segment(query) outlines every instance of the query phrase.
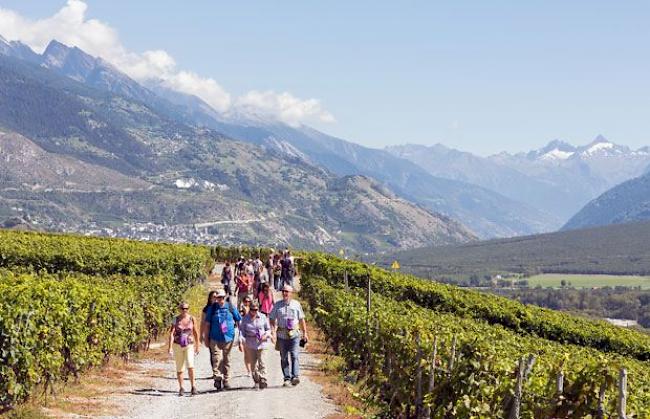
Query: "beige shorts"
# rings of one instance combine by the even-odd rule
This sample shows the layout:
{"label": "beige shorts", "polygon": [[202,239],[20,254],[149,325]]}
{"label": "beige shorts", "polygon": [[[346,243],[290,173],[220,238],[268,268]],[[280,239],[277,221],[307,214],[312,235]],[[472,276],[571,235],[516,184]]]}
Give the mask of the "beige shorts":
{"label": "beige shorts", "polygon": [[184,368],[193,369],[194,367],[194,359],[195,355],[194,350],[194,344],[190,344],[183,349],[179,344],[174,343],[172,348],[177,372],[183,372]]}

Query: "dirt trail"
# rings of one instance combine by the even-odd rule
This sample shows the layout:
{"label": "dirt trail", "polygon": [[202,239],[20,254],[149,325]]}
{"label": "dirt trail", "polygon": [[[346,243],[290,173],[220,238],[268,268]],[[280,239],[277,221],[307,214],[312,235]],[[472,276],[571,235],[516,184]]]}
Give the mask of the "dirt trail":
{"label": "dirt trail", "polygon": [[[283,378],[281,370],[279,353],[270,347],[266,357],[268,388],[263,390],[253,389],[253,380],[248,376],[244,364],[243,355],[235,346],[231,353],[231,380],[232,389],[228,391],[216,392],[213,385],[208,349],[203,347],[195,360],[198,395],[179,397],[177,393],[177,385],[172,359],[166,362],[146,360],[140,362],[145,371],[156,372],[164,371],[163,376],[154,378],[146,387],[131,389],[127,392],[115,394],[113,402],[118,402],[122,409],[122,417],[135,418],[195,418],[200,417],[249,419],[289,419],[322,418],[336,412],[335,406],[322,395],[320,386],[309,379],[305,373],[317,367],[317,359],[303,351],[300,356],[301,368],[301,383],[295,387],[283,388]],[[185,391],[190,389],[189,381],[186,377]]]}

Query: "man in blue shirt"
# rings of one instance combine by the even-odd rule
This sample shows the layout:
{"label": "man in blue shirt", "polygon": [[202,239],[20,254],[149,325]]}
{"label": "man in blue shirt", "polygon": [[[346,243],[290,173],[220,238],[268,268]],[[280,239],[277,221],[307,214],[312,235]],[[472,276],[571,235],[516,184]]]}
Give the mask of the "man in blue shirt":
{"label": "man in blue shirt", "polygon": [[206,311],[205,325],[202,332],[204,340],[210,351],[213,368],[214,385],[217,390],[226,389],[230,389],[229,379],[230,367],[230,352],[233,345],[235,333],[235,327],[238,327],[241,317],[239,313],[231,303],[225,301],[226,294],[224,290],[219,290],[216,297],[216,302]]}

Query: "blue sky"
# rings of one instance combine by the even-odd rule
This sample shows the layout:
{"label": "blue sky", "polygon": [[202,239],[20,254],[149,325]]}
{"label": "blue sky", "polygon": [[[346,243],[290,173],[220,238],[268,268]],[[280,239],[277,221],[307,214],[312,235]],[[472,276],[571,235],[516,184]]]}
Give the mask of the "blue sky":
{"label": "blue sky", "polygon": [[[115,30],[123,47],[136,53],[160,48],[173,57],[177,66],[214,79],[233,99],[253,91],[287,92],[300,99],[316,98],[322,110],[332,115],[336,122],[323,122],[329,118],[310,118],[306,122],[324,131],[372,147],[411,142],[431,145],[437,142],[483,155],[503,150],[516,151],[539,147],[556,137],[583,145],[600,133],[615,142],[637,147],[650,144],[650,2],[560,1],[353,2],[273,1],[224,2],[220,1],[87,1],[86,18],[98,19]],[[65,1],[40,0],[27,5],[25,1],[3,0],[0,6],[33,21],[53,15],[65,5]]]}

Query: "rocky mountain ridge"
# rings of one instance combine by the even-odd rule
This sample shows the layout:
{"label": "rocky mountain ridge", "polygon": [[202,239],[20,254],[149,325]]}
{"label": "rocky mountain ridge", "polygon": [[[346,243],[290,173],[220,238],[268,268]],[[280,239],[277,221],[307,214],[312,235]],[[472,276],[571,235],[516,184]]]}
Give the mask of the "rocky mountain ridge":
{"label": "rocky mountain ridge", "polygon": [[[341,179],[327,170],[295,157],[230,138],[211,129],[187,125],[182,114],[167,115],[176,106],[166,102],[161,110],[156,102],[139,101],[123,90],[116,94],[89,84],[85,75],[94,74],[89,65],[86,72],[76,71],[79,80],[60,74],[60,69],[73,70],[56,47],[49,51],[58,58],[48,61],[52,67],[0,54],[0,147],[5,164],[0,168],[0,217],[11,218],[24,214],[41,225],[90,225],[102,231],[113,231],[121,226],[151,223],[162,228],[185,228],[195,237],[225,241],[272,245],[288,244],[302,247],[334,250],[344,247],[360,251],[379,251],[387,249],[472,240],[474,235],[458,223],[383,193],[372,179],[354,179],[346,189],[336,185]],[[342,203],[328,206],[323,202]]]}

